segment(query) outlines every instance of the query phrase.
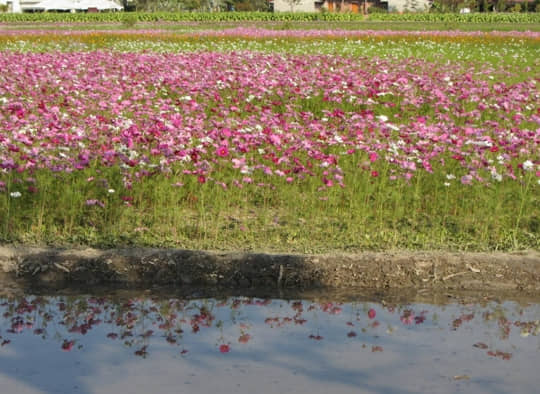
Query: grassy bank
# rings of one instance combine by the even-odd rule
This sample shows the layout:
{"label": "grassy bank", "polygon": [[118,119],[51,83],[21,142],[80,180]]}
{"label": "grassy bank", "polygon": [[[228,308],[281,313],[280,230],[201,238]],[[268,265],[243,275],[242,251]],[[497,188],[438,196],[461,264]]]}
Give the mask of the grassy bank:
{"label": "grassy bank", "polygon": [[[0,202],[2,234],[2,241],[55,244],[87,244],[96,246],[139,245],[177,247],[193,249],[279,251],[318,253],[333,251],[351,251],[396,249],[489,250],[539,249],[538,190],[534,174],[528,174],[521,186],[508,182],[488,187],[480,185],[465,187],[454,180],[449,187],[436,177],[420,176],[412,182],[386,180],[385,168],[379,168],[378,179],[361,171],[349,180],[346,187],[320,191],[320,182],[312,181],[300,185],[276,184],[275,188],[256,186],[255,182],[227,190],[209,182],[203,185],[194,179],[154,177],[137,183],[128,191],[124,189],[119,171],[99,169],[63,175],[35,174],[30,185],[37,185],[39,192],[24,193],[30,183],[12,183]],[[22,189],[25,196],[10,199],[9,192]],[[185,182],[182,187],[173,187],[179,179]],[[96,176],[97,185],[86,180]]]}

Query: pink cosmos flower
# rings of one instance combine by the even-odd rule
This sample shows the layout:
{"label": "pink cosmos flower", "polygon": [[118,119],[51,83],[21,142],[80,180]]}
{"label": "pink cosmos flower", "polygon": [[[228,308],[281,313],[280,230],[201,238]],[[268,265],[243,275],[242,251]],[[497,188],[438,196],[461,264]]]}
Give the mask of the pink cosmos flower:
{"label": "pink cosmos flower", "polygon": [[471,185],[473,178],[471,175],[465,175],[461,177],[461,183],[465,185]]}
{"label": "pink cosmos flower", "polygon": [[89,199],[84,203],[88,206],[96,206],[96,205],[101,207],[102,208],[106,207],[104,206],[106,205],[102,202],[98,200],[94,199]]}
{"label": "pink cosmos flower", "polygon": [[227,147],[223,145],[222,145],[217,148],[216,153],[219,157],[225,157],[229,155],[229,151]]}

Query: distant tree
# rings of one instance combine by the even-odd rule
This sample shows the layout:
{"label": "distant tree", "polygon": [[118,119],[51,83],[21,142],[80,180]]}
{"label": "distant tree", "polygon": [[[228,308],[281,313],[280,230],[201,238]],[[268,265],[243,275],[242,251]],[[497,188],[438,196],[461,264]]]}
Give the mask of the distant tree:
{"label": "distant tree", "polygon": [[[268,11],[270,5],[267,0],[236,0],[232,1],[232,5],[236,11]],[[229,5],[226,9],[232,9]]]}

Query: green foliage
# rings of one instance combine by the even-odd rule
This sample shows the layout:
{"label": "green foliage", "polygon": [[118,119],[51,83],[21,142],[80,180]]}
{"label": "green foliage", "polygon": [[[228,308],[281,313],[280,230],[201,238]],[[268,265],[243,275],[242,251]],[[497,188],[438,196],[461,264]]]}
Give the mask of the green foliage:
{"label": "green foliage", "polygon": [[138,21],[138,17],[136,13],[126,13],[123,18],[122,22],[124,26],[128,27],[132,27],[135,26]]}
{"label": "green foliage", "polygon": [[384,13],[388,13],[388,10],[384,9],[385,8],[374,6],[372,6],[368,8],[368,14],[375,14]]}
{"label": "green foliage", "polygon": [[522,7],[521,4],[517,3],[511,8],[511,12],[516,12],[518,13],[522,11]]}
{"label": "green foliage", "polygon": [[506,9],[506,0],[497,0],[495,7],[495,9],[499,12],[504,12]]}
{"label": "green foliage", "polygon": [[[275,13],[253,11],[255,12],[138,12],[129,14],[136,16],[139,22],[159,22],[163,21],[176,22],[236,22],[251,21],[306,22],[311,21],[358,22],[364,19],[362,14],[318,12],[314,13],[290,12]],[[444,13],[422,13],[399,14],[391,13],[373,13],[367,18],[371,21],[422,22],[448,22],[471,23],[540,23],[540,13],[476,13],[466,14]],[[0,22],[84,22],[95,23],[116,22],[123,23],[127,13],[119,12],[113,13],[22,13],[18,14],[8,13],[0,13]]]}

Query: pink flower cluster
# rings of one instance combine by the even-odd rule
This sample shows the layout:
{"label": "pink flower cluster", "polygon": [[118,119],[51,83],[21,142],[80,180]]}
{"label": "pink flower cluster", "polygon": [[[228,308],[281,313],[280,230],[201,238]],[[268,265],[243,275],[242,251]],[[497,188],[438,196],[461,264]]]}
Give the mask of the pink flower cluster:
{"label": "pink flower cluster", "polygon": [[249,183],[275,184],[278,178],[290,183],[310,177],[320,178],[321,187],[344,186],[351,167],[372,177],[381,176],[381,167],[391,179],[410,179],[420,172],[435,173],[442,179],[461,179],[464,184],[516,179],[518,172],[538,171],[540,134],[540,97],[537,76],[524,77],[520,83],[501,82],[501,78],[520,80],[509,71],[487,65],[480,67],[441,66],[418,59],[407,59],[399,62],[375,58],[346,58],[337,56],[265,54],[251,52],[162,54],[98,51],[78,53],[0,53],[0,69],[10,71],[0,74],[0,170],[32,173],[36,169],[71,172],[87,168],[96,161],[105,166],[118,166],[124,170],[127,184],[137,178],[164,173],[196,178],[200,183],[212,181],[224,187]]}
{"label": "pink flower cluster", "polygon": [[540,40],[540,32],[528,31],[492,31],[488,32],[476,31],[447,30],[441,31],[407,31],[385,30],[347,30],[335,29],[321,30],[317,29],[305,30],[278,30],[250,27],[239,27],[235,28],[220,30],[209,30],[193,33],[203,36],[265,38],[325,38],[329,37],[336,38],[362,38],[403,37],[401,38],[412,37],[425,39],[428,38],[492,38],[508,38]]}

